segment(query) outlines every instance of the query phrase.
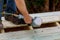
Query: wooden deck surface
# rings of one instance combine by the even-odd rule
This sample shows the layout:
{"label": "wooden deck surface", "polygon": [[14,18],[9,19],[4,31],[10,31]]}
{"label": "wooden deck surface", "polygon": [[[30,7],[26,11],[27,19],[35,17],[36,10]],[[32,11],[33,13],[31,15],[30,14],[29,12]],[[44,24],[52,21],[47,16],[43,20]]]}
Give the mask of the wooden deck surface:
{"label": "wooden deck surface", "polygon": [[[57,13],[56,12],[52,12],[51,14],[48,14],[46,13],[44,16],[43,14],[38,14],[38,17],[41,17],[42,18],[42,21],[43,23],[55,22],[57,26],[54,26],[54,27],[48,27],[48,28],[39,28],[39,29],[33,29],[32,26],[29,26],[30,30],[26,30],[26,31],[15,31],[15,32],[2,33],[0,34],[0,40],[60,40],[60,25],[58,21],[60,21],[60,17],[59,14],[60,14],[60,12],[57,12]],[[4,20],[2,22],[3,23],[3,26],[5,28],[17,27],[17,26],[20,27],[21,25],[16,25],[8,21]],[[32,15],[34,15],[34,14],[31,15],[32,17],[36,17],[37,16],[37,14],[35,16],[32,16]],[[4,30],[2,30],[4,32]],[[43,21],[43,20],[45,20]],[[53,13],[53,14],[52,13]],[[55,14],[54,14],[55,13]],[[42,15],[42,16],[41,15]],[[49,16],[48,15],[49,15]],[[23,25],[22,25],[23,26]],[[24,25],[25,26],[25,25]]]}

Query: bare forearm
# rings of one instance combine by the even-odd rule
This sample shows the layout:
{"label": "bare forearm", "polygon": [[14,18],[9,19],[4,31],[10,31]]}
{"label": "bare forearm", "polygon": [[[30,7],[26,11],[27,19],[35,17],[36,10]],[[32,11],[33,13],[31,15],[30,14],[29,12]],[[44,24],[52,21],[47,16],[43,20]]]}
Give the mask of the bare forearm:
{"label": "bare forearm", "polygon": [[23,15],[24,16],[28,15],[28,12],[26,7],[25,2],[24,0],[15,0],[16,5],[19,10]]}

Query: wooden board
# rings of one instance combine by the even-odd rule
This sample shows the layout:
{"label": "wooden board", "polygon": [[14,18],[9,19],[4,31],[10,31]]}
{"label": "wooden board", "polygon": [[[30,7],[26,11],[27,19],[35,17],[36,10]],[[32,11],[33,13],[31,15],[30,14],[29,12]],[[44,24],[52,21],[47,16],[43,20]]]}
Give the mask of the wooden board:
{"label": "wooden board", "polygon": [[55,11],[57,12],[51,12],[39,13],[31,14],[29,15],[33,18],[36,17],[40,17],[42,19],[42,23],[49,23],[53,22],[60,21],[60,11]]}
{"label": "wooden board", "polygon": [[60,40],[60,27],[52,27],[50,28],[44,28],[32,30],[26,31],[18,31],[14,32],[4,33],[0,34],[0,40]]}
{"label": "wooden board", "polygon": [[[56,11],[58,12],[51,12],[43,13],[31,14],[29,15],[33,18],[36,17],[40,17],[42,21],[42,25],[44,23],[50,23],[60,21],[60,11]],[[16,25],[9,21],[4,20],[2,21],[4,28],[5,28],[18,27],[22,26],[26,26],[26,24],[21,25],[20,23],[20,25]]]}

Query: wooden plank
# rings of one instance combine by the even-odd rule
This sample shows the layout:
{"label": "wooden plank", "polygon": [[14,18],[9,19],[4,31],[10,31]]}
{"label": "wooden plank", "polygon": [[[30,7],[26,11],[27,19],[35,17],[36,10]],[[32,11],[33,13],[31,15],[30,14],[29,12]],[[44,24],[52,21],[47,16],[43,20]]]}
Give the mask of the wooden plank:
{"label": "wooden plank", "polygon": [[37,17],[35,16],[40,17],[52,16],[59,16],[60,15],[60,11],[56,11],[54,12],[47,12],[41,13],[37,13],[33,14],[35,13],[29,15],[32,17]]}
{"label": "wooden plank", "polygon": [[35,36],[37,37],[34,37],[38,40],[60,40],[60,28],[58,27],[50,27],[52,28],[47,28],[35,30],[36,31],[36,35]]}
{"label": "wooden plank", "polygon": [[[52,12],[42,13],[35,14],[31,14],[29,15],[33,18],[36,17],[40,17],[42,20],[42,24],[45,23],[50,23],[60,21],[60,11],[56,12]],[[27,26],[27,24],[21,24],[23,25],[19,24],[21,25],[16,25],[12,23],[9,21],[3,20],[2,22],[4,26],[4,28],[9,28],[14,27]],[[8,24],[8,25],[7,26],[7,24]]]}
{"label": "wooden plank", "polygon": [[18,31],[14,32],[4,33],[0,34],[0,40],[56,40],[60,39],[60,28],[58,27],[52,27],[50,28],[44,28],[32,30],[26,31]]}
{"label": "wooden plank", "polygon": [[[4,33],[0,35],[0,37],[1,39],[0,40],[33,40],[32,38],[33,34],[33,31],[17,31],[19,32],[14,32]],[[11,35],[11,33],[12,33],[12,34]],[[2,36],[3,37],[1,37],[1,36]],[[24,38],[25,39],[23,39],[23,38]]]}
{"label": "wooden plank", "polygon": [[42,23],[48,23],[60,21],[60,11],[56,11],[58,12],[49,12],[41,13],[31,14],[29,15],[33,18],[36,17],[40,17],[42,19]]}

